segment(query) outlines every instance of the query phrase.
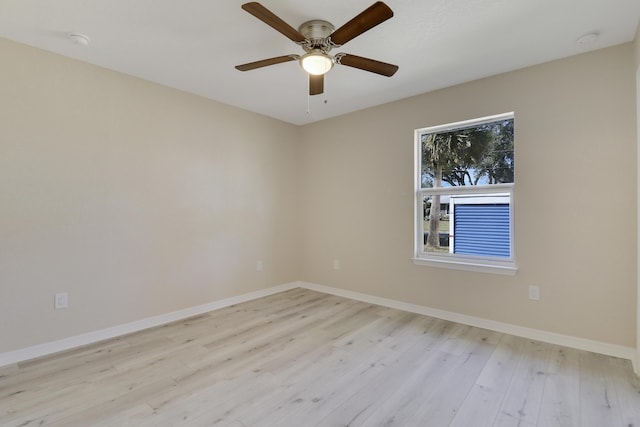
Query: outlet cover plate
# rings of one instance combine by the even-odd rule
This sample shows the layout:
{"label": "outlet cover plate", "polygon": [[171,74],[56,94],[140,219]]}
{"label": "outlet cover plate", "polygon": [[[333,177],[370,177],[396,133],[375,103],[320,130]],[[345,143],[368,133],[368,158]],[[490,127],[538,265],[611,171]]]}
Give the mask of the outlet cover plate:
{"label": "outlet cover plate", "polygon": [[59,293],[55,294],[54,303],[54,308],[57,309],[63,309],[68,307],[68,295],[65,291],[64,293]]}

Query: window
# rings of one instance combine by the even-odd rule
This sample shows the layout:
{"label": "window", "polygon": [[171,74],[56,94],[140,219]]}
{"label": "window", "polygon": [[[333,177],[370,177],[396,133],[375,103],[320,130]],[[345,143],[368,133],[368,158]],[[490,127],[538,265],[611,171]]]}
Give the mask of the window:
{"label": "window", "polygon": [[514,252],[513,220],[514,172],[514,113],[507,113],[490,117],[415,130],[415,137],[415,209],[416,215],[415,264],[503,274],[515,274],[516,268]]}

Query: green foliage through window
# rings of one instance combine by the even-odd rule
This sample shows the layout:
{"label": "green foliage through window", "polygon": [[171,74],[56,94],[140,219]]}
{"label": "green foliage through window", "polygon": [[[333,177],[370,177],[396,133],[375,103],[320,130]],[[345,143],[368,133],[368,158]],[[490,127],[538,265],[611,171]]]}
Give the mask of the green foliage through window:
{"label": "green foliage through window", "polygon": [[422,176],[421,180],[423,188],[447,186],[482,185],[514,182],[514,125],[513,118],[475,125],[471,127],[448,130],[442,132],[426,133],[421,135],[422,153]]}

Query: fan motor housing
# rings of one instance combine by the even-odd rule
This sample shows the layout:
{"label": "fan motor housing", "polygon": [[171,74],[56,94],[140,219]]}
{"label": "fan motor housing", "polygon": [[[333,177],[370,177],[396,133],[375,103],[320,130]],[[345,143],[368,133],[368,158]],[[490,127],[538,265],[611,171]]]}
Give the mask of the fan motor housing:
{"label": "fan motor housing", "polygon": [[326,21],[322,20],[312,20],[304,23],[299,26],[299,31],[307,40],[311,40],[320,44],[324,42],[326,38],[330,36],[336,28],[332,24]]}

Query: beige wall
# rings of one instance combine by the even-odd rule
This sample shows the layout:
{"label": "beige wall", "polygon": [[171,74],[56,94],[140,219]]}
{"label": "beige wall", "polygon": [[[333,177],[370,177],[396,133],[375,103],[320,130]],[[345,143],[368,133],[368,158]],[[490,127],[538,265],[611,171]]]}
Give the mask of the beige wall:
{"label": "beige wall", "polygon": [[[633,44],[626,44],[464,84],[303,127],[304,200],[302,280],[522,326],[633,347],[636,339],[636,187],[635,84]],[[448,270],[413,265],[413,131],[417,128],[475,118],[514,110],[516,139],[515,247],[519,272],[513,277]],[[527,299],[527,285],[540,285],[541,301],[535,302]],[[332,259],[340,259],[341,269],[332,270]]]}
{"label": "beige wall", "polygon": [[[637,166],[640,167],[640,20],[639,22],[634,40],[635,54],[636,84],[636,134],[638,151],[637,162]],[[637,273],[636,281],[637,279],[637,309],[636,352],[635,369],[637,373],[640,369],[640,278]],[[638,258],[636,262],[636,266],[640,265],[640,230],[638,230],[637,242],[638,252]],[[640,174],[637,170],[637,193],[640,198]],[[639,206],[638,211],[637,224],[640,223],[640,200],[638,200]]]}
{"label": "beige wall", "polygon": [[636,68],[640,68],[640,21],[637,29],[635,38],[634,42],[635,52],[635,60]]}
{"label": "beige wall", "polygon": [[[298,183],[299,128],[277,121],[103,69],[0,39],[0,299],[0,353],[210,302],[298,279],[299,254]],[[68,291],[70,308],[53,311],[54,292]],[[256,261],[264,260],[264,272],[256,272]]]}

